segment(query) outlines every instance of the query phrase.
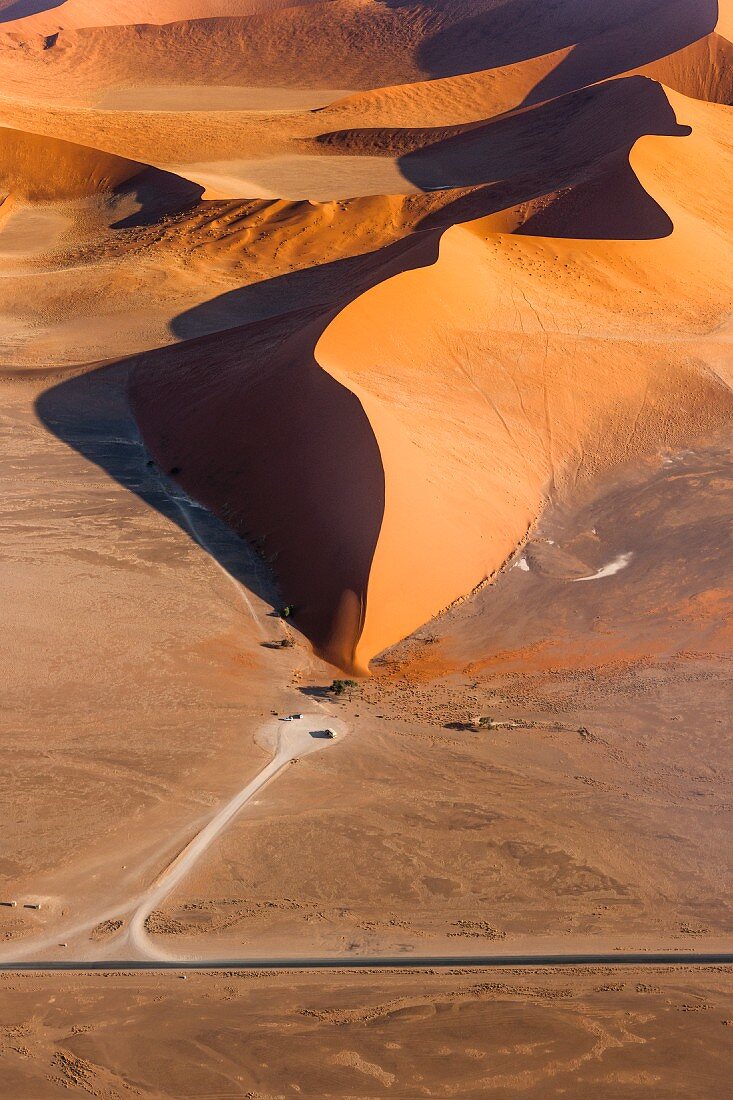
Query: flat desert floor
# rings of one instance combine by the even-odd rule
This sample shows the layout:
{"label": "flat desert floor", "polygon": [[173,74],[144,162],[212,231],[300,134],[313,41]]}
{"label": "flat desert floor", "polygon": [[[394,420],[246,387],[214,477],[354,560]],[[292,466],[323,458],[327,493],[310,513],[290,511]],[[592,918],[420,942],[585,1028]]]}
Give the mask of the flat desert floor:
{"label": "flat desert floor", "polygon": [[75,1095],[183,1098],[298,1096],[308,1098],[523,1096],[533,1098],[601,1095],[613,1100],[635,1095],[709,1100],[727,1079],[733,1036],[733,981],[724,970],[647,969],[642,977],[622,968],[585,968],[579,971],[449,971],[441,974],[400,971],[390,974],[244,973],[171,975],[106,974],[0,976],[4,1008],[0,1042],[4,1087],[19,1100]]}

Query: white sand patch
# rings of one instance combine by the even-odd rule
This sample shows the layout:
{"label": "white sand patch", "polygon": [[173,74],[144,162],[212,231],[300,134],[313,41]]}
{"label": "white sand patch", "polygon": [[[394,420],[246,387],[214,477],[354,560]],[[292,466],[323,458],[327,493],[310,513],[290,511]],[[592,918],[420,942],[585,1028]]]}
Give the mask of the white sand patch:
{"label": "white sand patch", "polygon": [[352,94],[351,90],[343,89],[194,85],[138,85],[107,89],[94,105],[95,109],[130,111],[172,112],[211,111],[243,111],[268,114],[310,110],[322,107]]}
{"label": "white sand patch", "polygon": [[357,1051],[342,1051],[331,1058],[332,1064],[348,1067],[375,1078],[385,1087],[390,1087],[396,1079],[395,1074],[385,1070],[377,1064],[366,1061]]}
{"label": "white sand patch", "polygon": [[353,156],[284,155],[257,159],[244,159],[191,163],[162,163],[158,166],[199,184],[205,189],[204,199],[259,198],[312,199],[320,202],[369,195],[411,194],[420,192],[420,187],[407,180],[401,172],[396,158],[373,156]]}
{"label": "white sand patch", "polygon": [[54,206],[31,206],[18,203],[9,213],[0,230],[0,260],[8,259],[14,262],[19,260],[38,257],[52,251],[71,224],[70,217]]}
{"label": "white sand patch", "polygon": [[524,557],[523,557],[517,561],[512,568],[518,568],[523,571],[528,572],[530,571],[530,567],[528,563]]}
{"label": "white sand patch", "polygon": [[572,582],[585,581],[591,581],[614,575],[618,573],[628,565],[634,555],[630,552],[620,555],[611,562],[604,566],[595,573],[585,577],[571,578]]}

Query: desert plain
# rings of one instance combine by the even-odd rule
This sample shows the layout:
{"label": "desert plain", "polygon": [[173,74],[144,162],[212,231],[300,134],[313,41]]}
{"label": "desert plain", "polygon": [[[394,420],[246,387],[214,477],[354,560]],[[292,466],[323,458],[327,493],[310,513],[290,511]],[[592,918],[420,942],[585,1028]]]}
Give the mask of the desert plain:
{"label": "desert plain", "polygon": [[[733,591],[733,11],[728,0],[315,0],[0,0],[0,677],[1,681],[0,1086],[7,1097],[323,1098],[414,1097],[720,1097],[729,1089],[733,1016],[731,672]],[[494,956],[527,957],[529,964],[491,966]]]}

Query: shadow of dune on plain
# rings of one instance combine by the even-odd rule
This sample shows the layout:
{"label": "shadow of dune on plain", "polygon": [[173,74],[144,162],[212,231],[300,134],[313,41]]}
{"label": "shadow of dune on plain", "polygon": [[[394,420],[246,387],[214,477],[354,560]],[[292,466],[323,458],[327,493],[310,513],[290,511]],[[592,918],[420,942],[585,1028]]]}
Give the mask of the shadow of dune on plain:
{"label": "shadow of dune on plain", "polygon": [[[379,448],[358,397],[319,366],[312,353],[333,314],[368,287],[398,271],[432,262],[437,254],[437,234],[422,234],[419,241],[403,240],[376,253],[313,268],[228,293],[228,316],[238,310],[250,323],[202,336],[221,306],[215,299],[183,314],[170,327],[186,341],[74,373],[38,395],[35,411],[48,430],[182,529],[234,577],[274,607],[295,605],[294,622],[327,660],[351,669],[365,611],[369,576],[384,509],[384,475]],[[313,301],[309,309],[287,310],[294,298]],[[260,324],[250,318],[260,309],[268,314]]]}
{"label": "shadow of dune on plain", "polygon": [[202,199],[204,188],[180,175],[152,167],[144,167],[140,173],[115,190],[115,200],[132,205],[135,209],[110,225],[111,230],[141,227],[154,224],[167,215],[177,214],[193,207]]}
{"label": "shadow of dune on plain", "polygon": [[[277,603],[277,585],[262,561],[222,522],[192,502],[186,501],[179,489],[164,473],[152,465],[139,436],[127,399],[127,387],[131,361],[124,361],[98,367],[65,379],[41,393],[35,401],[36,412],[47,429],[86,459],[106,471],[113,480],[171,521],[209,553],[237,580],[273,606]],[[186,508],[191,511],[197,536],[193,534],[186,517]],[[175,501],[181,499],[184,509]]]}

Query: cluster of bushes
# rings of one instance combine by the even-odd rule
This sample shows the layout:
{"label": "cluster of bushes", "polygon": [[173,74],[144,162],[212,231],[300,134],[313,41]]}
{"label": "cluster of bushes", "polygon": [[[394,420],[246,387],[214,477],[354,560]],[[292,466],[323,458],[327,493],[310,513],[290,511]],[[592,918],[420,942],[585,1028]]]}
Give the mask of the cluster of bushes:
{"label": "cluster of bushes", "polygon": [[339,679],[334,680],[329,690],[333,694],[339,696],[357,690],[359,686],[358,682],[354,680],[346,680]]}

